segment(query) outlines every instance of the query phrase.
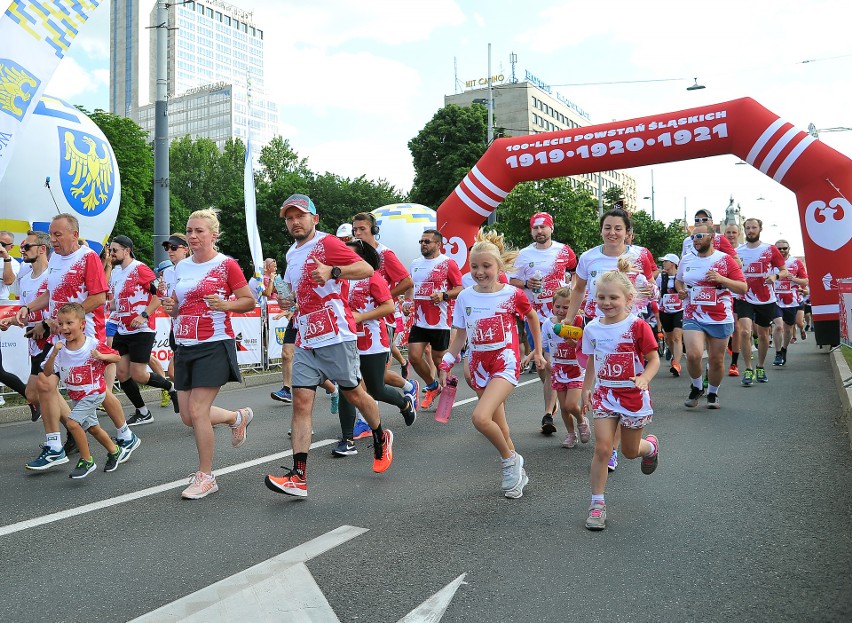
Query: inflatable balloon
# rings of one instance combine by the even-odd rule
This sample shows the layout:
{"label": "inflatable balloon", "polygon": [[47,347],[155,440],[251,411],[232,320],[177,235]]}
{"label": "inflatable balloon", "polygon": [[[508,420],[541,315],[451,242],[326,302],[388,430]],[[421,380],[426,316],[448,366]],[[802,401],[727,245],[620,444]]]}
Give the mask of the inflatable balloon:
{"label": "inflatable balloon", "polygon": [[467,250],[482,223],[520,182],[729,154],[736,155],[796,194],[808,270],[817,344],[839,344],[839,295],[836,279],[852,277],[852,183],[852,161],[749,98],[641,118],[539,134],[497,139],[438,209],[438,227],[451,251],[445,251],[463,267],[467,262]]}
{"label": "inflatable balloon", "polygon": [[408,268],[414,259],[421,256],[419,241],[423,230],[436,228],[436,214],[434,210],[419,204],[401,203],[384,206],[372,211],[380,230],[377,236],[380,242],[393,250],[403,265]]}
{"label": "inflatable balloon", "polygon": [[[120,178],[115,156],[105,136],[95,123],[73,106],[57,98],[46,95],[41,98],[23,130],[5,174],[0,182],[0,228],[13,233],[16,244],[21,243],[29,229],[47,231],[52,217],[60,213],[71,213],[79,219],[80,235],[99,253],[114,227],[120,201]],[[11,254],[19,257],[20,251],[16,245]]]}

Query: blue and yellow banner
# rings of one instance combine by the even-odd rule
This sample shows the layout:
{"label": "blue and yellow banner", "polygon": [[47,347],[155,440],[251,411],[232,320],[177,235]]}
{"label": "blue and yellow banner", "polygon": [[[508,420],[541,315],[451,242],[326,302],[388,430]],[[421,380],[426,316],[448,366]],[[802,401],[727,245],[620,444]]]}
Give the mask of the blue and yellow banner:
{"label": "blue and yellow banner", "polygon": [[4,174],[14,150],[17,138],[61,60],[90,15],[100,5],[100,0],[13,0],[8,8],[0,18],[0,180]]}

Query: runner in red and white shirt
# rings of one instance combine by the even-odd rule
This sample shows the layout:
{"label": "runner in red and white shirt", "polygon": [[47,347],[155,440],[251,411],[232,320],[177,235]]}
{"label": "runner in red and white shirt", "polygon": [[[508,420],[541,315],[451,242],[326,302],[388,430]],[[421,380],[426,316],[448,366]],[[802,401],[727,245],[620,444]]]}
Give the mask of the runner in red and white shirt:
{"label": "runner in red and white shirt", "polygon": [[[731,355],[731,364],[727,373],[728,376],[739,377],[738,361],[739,357],[739,336],[736,328],[734,333],[729,340],[728,348]],[[731,246],[735,249],[740,246],[740,228],[738,224],[734,223],[728,223],[724,229],[723,234]],[[735,328],[737,321],[737,311],[738,305],[737,301],[743,297],[735,293],[731,293],[734,300],[734,316]],[[738,256],[734,256],[741,268],[742,266],[742,261]]]}
{"label": "runner in red and white shirt", "polygon": [[[737,253],[742,262],[742,269],[748,288],[742,300],[737,301],[737,330],[740,340],[740,350],[746,367],[741,382],[743,386],[752,386],[755,382],[764,383],[768,381],[764,365],[769,346],[770,328],[774,324],[780,327],[781,323],[774,290],[774,282],[787,276],[787,271],[783,257],[775,246],[761,241],[762,220],[754,218],[744,220],[744,226],[746,242],[737,248]],[[754,324],[758,337],[758,355],[756,368],[752,369],[752,334]]]}
{"label": "runner in red and white shirt", "polygon": [[[596,306],[602,315],[585,325],[582,341],[582,351],[588,358],[583,387],[583,412],[592,411],[595,421],[595,450],[591,470],[591,489],[592,495],[586,527],[591,530],[605,529],[606,515],[605,491],[608,473],[608,463],[614,449],[617,429],[621,429],[621,445],[623,457],[631,459],[642,456],[642,472],[651,475],[658,465],[659,440],[652,434],[642,440],[642,429],[651,422],[653,410],[648,388],[660,365],[656,339],[649,325],[641,319],[629,313],[632,307],[635,290],[625,274],[618,271],[608,271],[598,277],[596,287]],[[575,299],[572,292],[572,307]]]}
{"label": "runner in red and white shirt", "polygon": [[676,254],[670,253],[660,258],[662,266],[662,271],[657,279],[657,285],[660,292],[659,298],[660,306],[660,322],[671,357],[670,373],[677,377],[680,376],[683,350],[683,334],[682,330],[683,312],[683,303],[677,293],[675,285],[677,271],[680,259]]}
{"label": "runner in red and white shirt", "polygon": [[[736,258],[737,253],[736,249],[724,235],[719,233],[715,233],[715,229],[711,212],[706,209],[700,209],[695,214],[694,220],[695,226],[704,225],[709,226],[713,233],[712,247]],[[689,253],[694,253],[694,248],[691,236],[683,241],[681,256],[682,257]]]}
{"label": "runner in red and white shirt", "polygon": [[[406,301],[403,306],[403,312],[413,314],[414,320],[409,335],[409,360],[425,384],[420,408],[428,409],[440,391],[438,379],[433,375],[450,343],[450,325],[453,301],[462,290],[461,274],[457,263],[441,252],[443,238],[439,231],[430,228],[421,234],[420,241],[421,257],[413,260],[409,271],[414,284],[406,294]],[[431,347],[431,358],[427,358],[427,347]]]}
{"label": "runner in red and white shirt", "polygon": [[[22,306],[18,313],[18,322],[24,322],[31,312],[47,309],[44,321],[52,330],[51,343],[63,338],[57,334],[55,321],[57,309],[66,303],[72,302],[81,304],[85,312],[84,334],[100,341],[105,341],[104,305],[108,288],[102,264],[97,252],[79,244],[79,221],[71,214],[59,214],[53,218],[49,227],[50,241],[54,251],[48,262],[47,291],[34,299],[30,304]],[[52,465],[67,462],[66,452],[63,448],[59,431],[60,415],[67,415],[68,407],[58,390],[59,380],[56,375],[39,374],[37,384],[46,439],[42,454],[26,465],[28,469],[40,470],[49,469]],[[115,426],[118,443],[125,452],[125,461],[140,442],[127,426],[122,406],[109,387],[102,405]],[[69,451],[75,446],[69,442]]]}
{"label": "runner in red and white shirt", "polygon": [[720,408],[718,392],[724,373],[724,357],[729,337],[734,333],[733,307],[731,291],[744,293],[746,289],[745,279],[737,261],[731,256],[715,249],[712,244],[713,230],[707,224],[694,227],[692,238],[694,247],[693,252],[683,256],[678,267],[675,285],[679,298],[684,302],[683,323],[683,333],[687,356],[687,370],[691,379],[690,393],[685,405],[691,408],[698,406],[699,398],[704,395],[702,358],[706,347],[708,355],[708,376],[707,405],[711,410]]}
{"label": "runner in red and white shirt", "polygon": [[147,370],[155,339],[154,314],[161,304],[154,285],[155,275],[149,267],[135,259],[133,241],[126,236],[120,235],[113,238],[109,245],[109,251],[112,270],[110,274],[111,306],[113,310],[111,317],[118,327],[112,345],[122,357],[117,366],[117,377],[122,389],[135,408],[135,412],[128,420],[129,427],[153,422],[153,416],[147,408],[140,392],[139,384],[145,384],[168,392],[171,396],[175,412],[179,410],[177,396],[172,383],[159,374]]}
{"label": "runner in red and white shirt", "polygon": [[501,456],[503,477],[501,487],[507,498],[520,498],[528,481],[522,456],[515,451],[505,413],[505,401],[518,383],[522,363],[520,353],[517,320],[523,318],[530,322],[534,349],[527,357],[540,369],[545,363],[537,314],[522,291],[514,286],[501,284],[498,279],[499,272],[505,269],[505,263],[514,253],[502,253],[496,244],[486,241],[475,243],[469,255],[471,272],[477,284],[462,291],[454,308],[452,325],[457,329],[439,367],[441,385],[445,384],[448,373],[457,361],[466,340],[469,346],[468,364],[472,386],[479,397],[472,415],[474,426],[497,450]]}
{"label": "runner in red and white shirt", "polygon": [[774,365],[781,366],[786,365],[789,344],[795,340],[795,331],[797,324],[801,330],[802,339],[806,339],[806,334],[803,330],[804,313],[802,307],[802,292],[808,288],[808,275],[804,264],[800,259],[790,255],[790,243],[786,240],[782,239],[777,241],[775,245],[784,260],[788,273],[787,277],[777,280],[774,285],[777,305],[780,311],[783,324],[783,329],[775,324],[773,336],[776,350]]}
{"label": "runner in red and white shirt", "polygon": [[[380,473],[390,468],[393,457],[393,433],[382,428],[377,403],[367,392],[361,382],[355,323],[348,301],[349,280],[367,278],[374,272],[373,268],[337,238],[315,229],[319,219],[316,208],[309,197],[295,193],[285,200],[279,212],[296,243],[287,251],[284,280],[290,284],[298,309],[298,333],[292,369],[293,398],[292,439],[294,467],[282,476],[266,475],[265,484],[272,491],[300,497],[307,497],[306,464],[311,438],[313,405],[317,386],[327,379],[335,381],[348,402],[360,411],[373,431],[374,451],[373,471]],[[289,307],[293,301],[278,298],[282,307]]]}
{"label": "runner in red and white shirt", "polygon": [[[546,212],[537,212],[530,219],[530,232],[533,243],[522,249],[514,262],[515,272],[511,275],[510,283],[524,291],[530,303],[537,313],[540,327],[544,321],[553,316],[553,294],[558,288],[568,285],[569,274],[577,267],[577,258],[570,246],[553,240],[554,224],[553,216]],[[543,369],[538,370],[542,385],[545,412],[541,424],[541,434],[549,435],[556,431],[553,421],[553,414],[557,406],[557,396],[551,385],[551,367],[549,361]],[[528,324],[526,328],[528,343],[532,341]]]}

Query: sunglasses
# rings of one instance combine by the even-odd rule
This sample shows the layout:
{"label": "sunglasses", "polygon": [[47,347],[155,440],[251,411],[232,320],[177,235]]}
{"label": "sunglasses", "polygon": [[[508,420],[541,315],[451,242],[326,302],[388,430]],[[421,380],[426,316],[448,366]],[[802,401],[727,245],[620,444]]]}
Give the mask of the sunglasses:
{"label": "sunglasses", "polygon": [[691,239],[695,240],[699,240],[705,237],[708,237],[712,234],[706,233],[697,233],[691,235]]}
{"label": "sunglasses", "polygon": [[422,240],[422,238],[419,242],[420,245],[436,244],[437,242],[433,240]]}
{"label": "sunglasses", "polygon": [[789,250],[789,247],[779,247],[781,246],[777,247],[779,251]]}
{"label": "sunglasses", "polygon": [[34,244],[24,243],[26,244],[22,244],[20,248],[24,251],[28,251],[32,248],[37,247],[43,247],[47,245],[43,244]]}
{"label": "sunglasses", "polygon": [[7,248],[11,248],[14,246],[14,242],[10,242],[12,243],[0,243],[3,247]]}
{"label": "sunglasses", "polygon": [[167,243],[163,245],[164,249],[167,250],[176,251],[184,245],[175,245]]}
{"label": "sunglasses", "polygon": [[709,222],[711,219],[708,217],[695,217],[695,219],[694,219],[696,223],[700,223]]}

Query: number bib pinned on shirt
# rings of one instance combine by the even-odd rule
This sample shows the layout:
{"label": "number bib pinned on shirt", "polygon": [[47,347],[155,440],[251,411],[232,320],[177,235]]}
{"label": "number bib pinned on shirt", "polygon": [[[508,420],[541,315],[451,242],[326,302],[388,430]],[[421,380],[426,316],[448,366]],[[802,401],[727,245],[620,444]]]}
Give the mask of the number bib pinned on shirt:
{"label": "number bib pinned on shirt", "polygon": [[177,318],[177,322],[175,323],[173,328],[176,341],[182,339],[196,341],[198,340],[198,328],[200,316],[182,315]]}
{"label": "number bib pinned on shirt", "polygon": [[471,346],[474,351],[491,351],[503,349],[508,345],[503,324],[497,319],[484,326],[480,325],[475,330],[475,336]]}
{"label": "number bib pinned on shirt", "polygon": [[326,307],[307,314],[299,316],[299,333],[303,344],[310,347],[321,343],[333,338],[337,332],[332,311]]}
{"label": "number bib pinned on shirt", "polygon": [[[635,362],[633,353],[626,353],[619,352],[604,354],[597,371],[600,385],[607,387],[616,388],[633,387],[634,383],[630,378],[635,376]],[[596,354],[596,360],[602,356]]]}
{"label": "number bib pinned on shirt", "polygon": [[715,287],[707,286],[694,286],[689,290],[690,302],[694,305],[710,305],[715,306],[717,303],[717,291]]}
{"label": "number bib pinned on shirt", "polygon": [[435,289],[435,283],[430,281],[426,281],[421,283],[416,292],[414,298],[420,300],[431,300],[431,296]]}

